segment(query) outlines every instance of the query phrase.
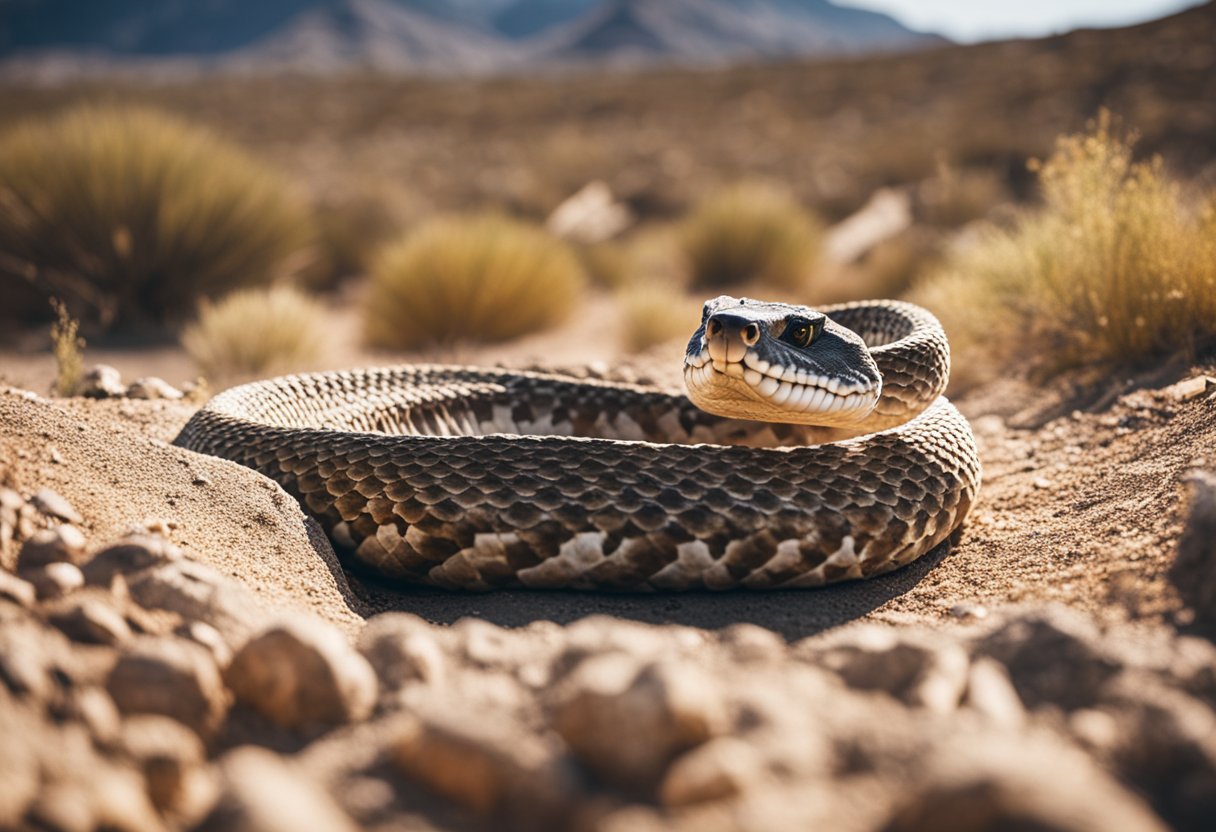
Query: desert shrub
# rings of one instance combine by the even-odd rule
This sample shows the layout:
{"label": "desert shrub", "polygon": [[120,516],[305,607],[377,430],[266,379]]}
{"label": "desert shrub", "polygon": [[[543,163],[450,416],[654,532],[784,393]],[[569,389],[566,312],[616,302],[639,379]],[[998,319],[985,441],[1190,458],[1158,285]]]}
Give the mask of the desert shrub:
{"label": "desert shrub", "polygon": [[497,214],[433,219],[384,249],[373,265],[366,306],[366,336],[373,345],[406,349],[457,342],[498,342],[546,328],[563,320],[572,309],[585,280],[580,264],[570,248],[538,227]]}
{"label": "desert shrub", "polygon": [[1216,239],[1182,197],[1181,189],[1166,173],[1159,158],[1140,163],[1133,160],[1132,142],[1113,131],[1109,117],[1103,116],[1087,133],[1061,138],[1053,155],[1037,168],[1043,197],[1042,207],[1017,216],[1009,228],[988,227],[969,245],[958,247],[941,269],[916,290],[915,298],[940,314],[958,349],[1002,360],[1030,361],[1047,372],[1084,364],[1136,365],[1194,345],[1216,334]]}
{"label": "desert shrub", "polygon": [[166,322],[189,316],[201,297],[217,297],[236,287],[264,283],[299,266],[311,232],[308,214],[277,175],[213,132],[151,110],[89,106],[11,128],[0,139],[0,271],[5,280],[26,280],[47,296],[60,297],[78,313],[107,326]]}
{"label": "desert shrub", "polygon": [[187,327],[182,336],[182,345],[207,379],[223,381],[306,368],[320,358],[329,333],[325,309],[317,300],[290,286],[238,290],[217,302],[203,301],[197,320]]}
{"label": "desert shrub", "polygon": [[56,365],[56,378],[54,388],[57,395],[65,397],[71,396],[79,389],[83,373],[83,350],[86,342],[79,335],[79,322],[72,318],[65,305],[55,298],[51,303],[55,314],[55,320],[51,327],[52,350]]}
{"label": "desert shrub", "polygon": [[621,319],[622,344],[628,352],[640,352],[660,344],[679,338],[687,338],[695,330],[699,317],[700,301],[691,297],[678,287],[664,282],[640,282],[622,289],[617,296]]}
{"label": "desert shrub", "polygon": [[1007,201],[1010,194],[998,171],[987,169],[966,168],[960,169],[939,159],[937,166],[936,175],[922,182],[917,192],[921,218],[927,224],[944,227],[956,227],[984,217],[992,208]]}
{"label": "desert shrub", "polygon": [[629,248],[624,245],[616,242],[604,242],[578,246],[576,250],[580,263],[592,284],[598,287],[610,289],[619,289],[630,283],[632,279]]}
{"label": "desert shrub", "polygon": [[302,277],[309,287],[319,290],[335,289],[346,280],[365,273],[378,249],[392,237],[398,226],[385,200],[375,193],[360,193],[343,198],[322,200],[315,208],[316,223],[317,257]]}
{"label": "desert shrub", "polygon": [[754,183],[744,183],[723,190],[702,201],[682,225],[678,241],[687,265],[690,285],[700,289],[718,289],[755,281],[790,290],[802,289],[814,266],[820,253],[822,233],[819,223],[789,195],[778,189]]}

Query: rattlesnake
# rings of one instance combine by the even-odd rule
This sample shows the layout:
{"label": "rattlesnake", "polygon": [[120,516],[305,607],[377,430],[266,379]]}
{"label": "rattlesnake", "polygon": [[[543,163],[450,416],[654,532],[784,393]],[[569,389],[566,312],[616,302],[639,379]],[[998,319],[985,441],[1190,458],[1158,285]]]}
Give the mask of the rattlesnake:
{"label": "rattlesnake", "polygon": [[806,587],[877,575],[912,561],[945,540],[962,522],[979,489],[980,468],[972,432],[963,416],[942,396],[950,360],[945,334],[930,313],[904,302],[878,301],[811,309],[722,296],[708,302],[686,352],[684,372],[690,398],[650,387],[537,372],[425,365],[293,375],[239,386],[219,394],[191,418],[175,444],[246,464],[278,481],[321,521],[347,565],[391,580],[460,589],[523,587],[642,590]]}

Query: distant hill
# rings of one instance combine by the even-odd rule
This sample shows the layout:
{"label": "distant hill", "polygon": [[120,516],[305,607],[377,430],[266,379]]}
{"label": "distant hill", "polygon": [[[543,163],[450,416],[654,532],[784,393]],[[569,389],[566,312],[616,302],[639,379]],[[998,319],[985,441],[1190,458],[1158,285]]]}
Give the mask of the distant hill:
{"label": "distant hill", "polygon": [[612,0],[597,4],[593,11],[568,28],[567,40],[548,54],[551,60],[609,60],[617,63],[677,59],[685,63],[710,63],[758,57],[768,58],[842,54],[906,49],[944,43],[944,39],[914,33],[887,15],[838,6],[825,0],[644,0]]}
{"label": "distant hill", "polygon": [[322,72],[356,68],[442,74],[485,74],[556,66],[647,63],[716,64],[747,59],[913,49],[945,42],[940,38],[911,31],[889,16],[836,5],[825,0],[206,0],[88,0],[0,0],[0,67],[98,70],[166,66],[252,70],[291,69]]}

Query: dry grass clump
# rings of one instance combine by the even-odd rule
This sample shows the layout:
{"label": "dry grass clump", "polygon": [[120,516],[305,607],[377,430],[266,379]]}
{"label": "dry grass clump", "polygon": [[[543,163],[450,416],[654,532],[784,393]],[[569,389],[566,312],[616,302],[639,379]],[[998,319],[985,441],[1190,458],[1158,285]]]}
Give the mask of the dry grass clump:
{"label": "dry grass clump", "polygon": [[562,321],[572,309],[585,281],[580,263],[567,245],[533,225],[496,214],[432,219],[384,250],[373,265],[366,306],[366,336],[373,345],[405,349],[458,342],[498,342],[547,328]]}
{"label": "dry grass clump", "polygon": [[617,242],[602,242],[577,247],[576,252],[584,270],[593,285],[609,289],[621,289],[632,281],[631,264],[631,251],[624,245]]}
{"label": "dry grass clump", "polygon": [[1061,138],[1052,157],[1037,168],[1043,195],[1042,208],[1019,215],[1009,229],[987,228],[976,242],[955,252],[945,266],[916,291],[915,298],[939,314],[959,349],[1006,361],[1031,362],[1047,372],[1085,364],[1137,365],[1165,354],[1194,348],[1197,342],[1216,336],[1216,238],[1184,200],[1179,185],[1167,176],[1159,159],[1135,163],[1130,142],[1114,132],[1106,114],[1087,133]]}
{"label": "dry grass clump", "polygon": [[366,273],[377,250],[394,235],[399,226],[385,200],[377,193],[358,193],[344,198],[323,200],[315,208],[318,257],[304,275],[304,281],[310,288],[318,290],[333,290],[350,278]]}
{"label": "dry grass clump", "polygon": [[687,264],[690,285],[702,289],[717,289],[756,281],[789,290],[802,290],[816,263],[821,249],[822,230],[818,222],[791,195],[772,187],[755,183],[742,183],[718,192],[700,203],[685,221],[679,234],[679,243]]}
{"label": "dry grass clump", "polygon": [[56,318],[51,327],[52,350],[56,365],[55,393],[63,397],[72,396],[79,389],[83,373],[83,350],[85,346],[85,340],[79,336],[79,322],[72,318],[65,305],[57,299],[52,299],[52,305]]}
{"label": "dry grass clump", "polygon": [[206,378],[227,381],[271,373],[302,369],[317,361],[322,355],[322,347],[328,335],[326,310],[319,301],[291,287],[279,286],[237,291],[214,303],[203,301],[197,321],[185,329],[181,343]]}
{"label": "dry grass clump", "polygon": [[210,131],[157,112],[140,108],[83,106],[58,116],[19,125],[0,138],[0,276],[26,281],[47,295],[62,298],[75,311],[106,326],[165,322],[188,316],[201,297],[217,297],[236,287],[264,283],[301,265],[310,234],[309,216],[282,179],[240,149]]}
{"label": "dry grass clump", "polygon": [[621,316],[623,346],[630,352],[641,352],[660,344],[679,338],[687,338],[695,330],[699,315],[700,303],[676,286],[661,282],[635,284],[624,288],[617,295]]}

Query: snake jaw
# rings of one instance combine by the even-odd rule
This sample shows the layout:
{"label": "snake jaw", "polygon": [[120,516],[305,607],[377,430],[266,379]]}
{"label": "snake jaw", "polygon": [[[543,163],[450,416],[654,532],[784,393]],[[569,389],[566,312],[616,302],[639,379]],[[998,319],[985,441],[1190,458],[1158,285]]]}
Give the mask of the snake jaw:
{"label": "snake jaw", "polygon": [[874,409],[880,396],[880,387],[866,389],[851,385],[843,386],[839,380],[790,372],[790,380],[777,377],[772,371],[782,372],[782,368],[771,366],[768,374],[749,367],[746,356],[743,362],[726,362],[720,370],[719,363],[707,359],[702,364],[686,363],[684,375],[690,398],[701,409],[722,416],[788,423],[843,427],[854,426],[866,419]]}

